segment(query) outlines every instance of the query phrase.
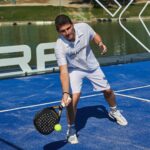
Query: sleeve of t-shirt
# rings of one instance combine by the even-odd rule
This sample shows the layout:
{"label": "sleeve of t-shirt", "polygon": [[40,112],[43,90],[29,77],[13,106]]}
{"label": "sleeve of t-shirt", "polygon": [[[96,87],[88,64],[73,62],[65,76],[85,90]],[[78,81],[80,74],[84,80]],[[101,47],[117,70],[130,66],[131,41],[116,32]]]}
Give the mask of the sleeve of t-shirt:
{"label": "sleeve of t-shirt", "polygon": [[93,40],[93,39],[96,34],[96,33],[93,29],[92,27],[87,24],[86,23],[86,27],[88,31],[89,39],[89,40]]}
{"label": "sleeve of t-shirt", "polygon": [[55,54],[58,66],[65,65],[67,64],[66,55],[64,51],[64,46],[62,42],[58,39],[56,43],[55,50]]}

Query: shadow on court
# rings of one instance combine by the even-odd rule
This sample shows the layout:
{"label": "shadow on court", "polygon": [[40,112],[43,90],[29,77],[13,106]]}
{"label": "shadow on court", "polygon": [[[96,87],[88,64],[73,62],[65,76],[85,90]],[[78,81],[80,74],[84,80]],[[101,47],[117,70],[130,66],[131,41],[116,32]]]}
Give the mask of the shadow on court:
{"label": "shadow on court", "polygon": [[[77,114],[76,124],[77,126],[77,132],[81,130],[85,127],[87,122],[89,118],[93,117],[94,118],[102,119],[103,118],[107,118],[111,121],[115,121],[113,120],[110,118],[109,119],[108,112],[105,107],[101,105],[96,105],[98,106],[91,106],[80,108],[78,109]],[[58,149],[66,145],[67,143],[67,141],[65,140],[61,140],[59,141],[53,142],[45,145],[43,148],[45,150],[54,149]]]}
{"label": "shadow on court", "polygon": [[[3,145],[0,144],[2,149],[4,148],[5,149],[10,149],[8,148],[12,149],[13,148],[15,150],[23,150],[23,149],[10,142],[7,141],[7,140],[0,138],[0,143],[3,143],[5,144]],[[3,147],[3,146],[4,146],[5,147]]]}
{"label": "shadow on court", "polygon": [[108,115],[108,111],[106,109],[103,105],[98,105],[94,106],[91,106],[85,107],[78,109],[77,114],[76,124],[77,128],[77,132],[81,130],[81,129],[85,127],[87,120],[92,117],[100,119],[104,118],[108,118],[109,120],[113,121]]}
{"label": "shadow on court", "polygon": [[51,150],[49,149],[55,150],[59,149],[67,144],[67,141],[65,140],[62,140],[54,142],[48,144],[43,147],[44,150]]}

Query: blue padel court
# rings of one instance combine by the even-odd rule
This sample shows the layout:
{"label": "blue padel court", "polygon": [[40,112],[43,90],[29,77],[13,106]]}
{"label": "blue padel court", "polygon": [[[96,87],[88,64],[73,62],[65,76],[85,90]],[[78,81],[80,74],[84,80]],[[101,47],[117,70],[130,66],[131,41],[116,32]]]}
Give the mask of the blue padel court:
{"label": "blue padel court", "polygon": [[33,124],[33,120],[35,113],[45,107],[59,104],[62,95],[61,86],[59,78],[59,73],[55,73],[31,76],[26,77],[3,79],[0,82],[0,150],[58,150],[56,149],[65,150],[150,150],[150,60],[141,62],[103,67],[102,68],[111,86],[115,92],[119,109],[128,121],[128,125],[124,127],[119,125],[113,120],[108,117],[109,108],[104,98],[102,93],[93,92],[89,81],[85,79],[82,91],[81,98],[79,102],[77,116],[77,125],[79,144],[73,145],[67,143],[65,139],[67,127],[66,114],[65,109],[63,112],[60,123],[62,126],[62,131],[58,132],[54,131],[52,134],[45,136],[38,133],[35,129]]}

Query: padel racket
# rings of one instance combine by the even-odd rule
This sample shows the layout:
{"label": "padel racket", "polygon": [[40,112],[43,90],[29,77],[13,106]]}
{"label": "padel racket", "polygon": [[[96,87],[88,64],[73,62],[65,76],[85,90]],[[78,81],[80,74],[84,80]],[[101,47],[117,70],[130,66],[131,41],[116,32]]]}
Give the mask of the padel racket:
{"label": "padel racket", "polygon": [[44,109],[36,113],[36,114],[33,121],[34,123],[34,125],[38,132],[39,131],[41,134],[46,135],[47,135],[54,131],[54,126],[58,123],[59,123],[62,112],[64,106],[62,105],[58,106],[56,106],[44,108]]}
{"label": "padel racket", "polygon": [[[46,135],[47,135],[54,131],[54,126],[59,123],[61,117],[62,111],[65,106],[66,105],[62,104],[58,106],[49,107],[45,108],[42,110],[36,113],[33,121],[34,125],[38,132],[39,131],[41,134]],[[71,101],[71,99],[72,98],[68,97],[68,101]]]}

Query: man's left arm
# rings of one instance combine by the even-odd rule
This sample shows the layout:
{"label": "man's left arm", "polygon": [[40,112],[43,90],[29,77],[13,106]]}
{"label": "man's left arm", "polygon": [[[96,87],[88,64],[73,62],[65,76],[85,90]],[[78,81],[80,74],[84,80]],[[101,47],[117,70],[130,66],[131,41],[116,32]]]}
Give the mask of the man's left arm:
{"label": "man's left arm", "polygon": [[100,47],[101,51],[101,55],[104,55],[107,51],[107,47],[106,46],[102,41],[102,39],[100,35],[96,33],[93,38],[93,41]]}

